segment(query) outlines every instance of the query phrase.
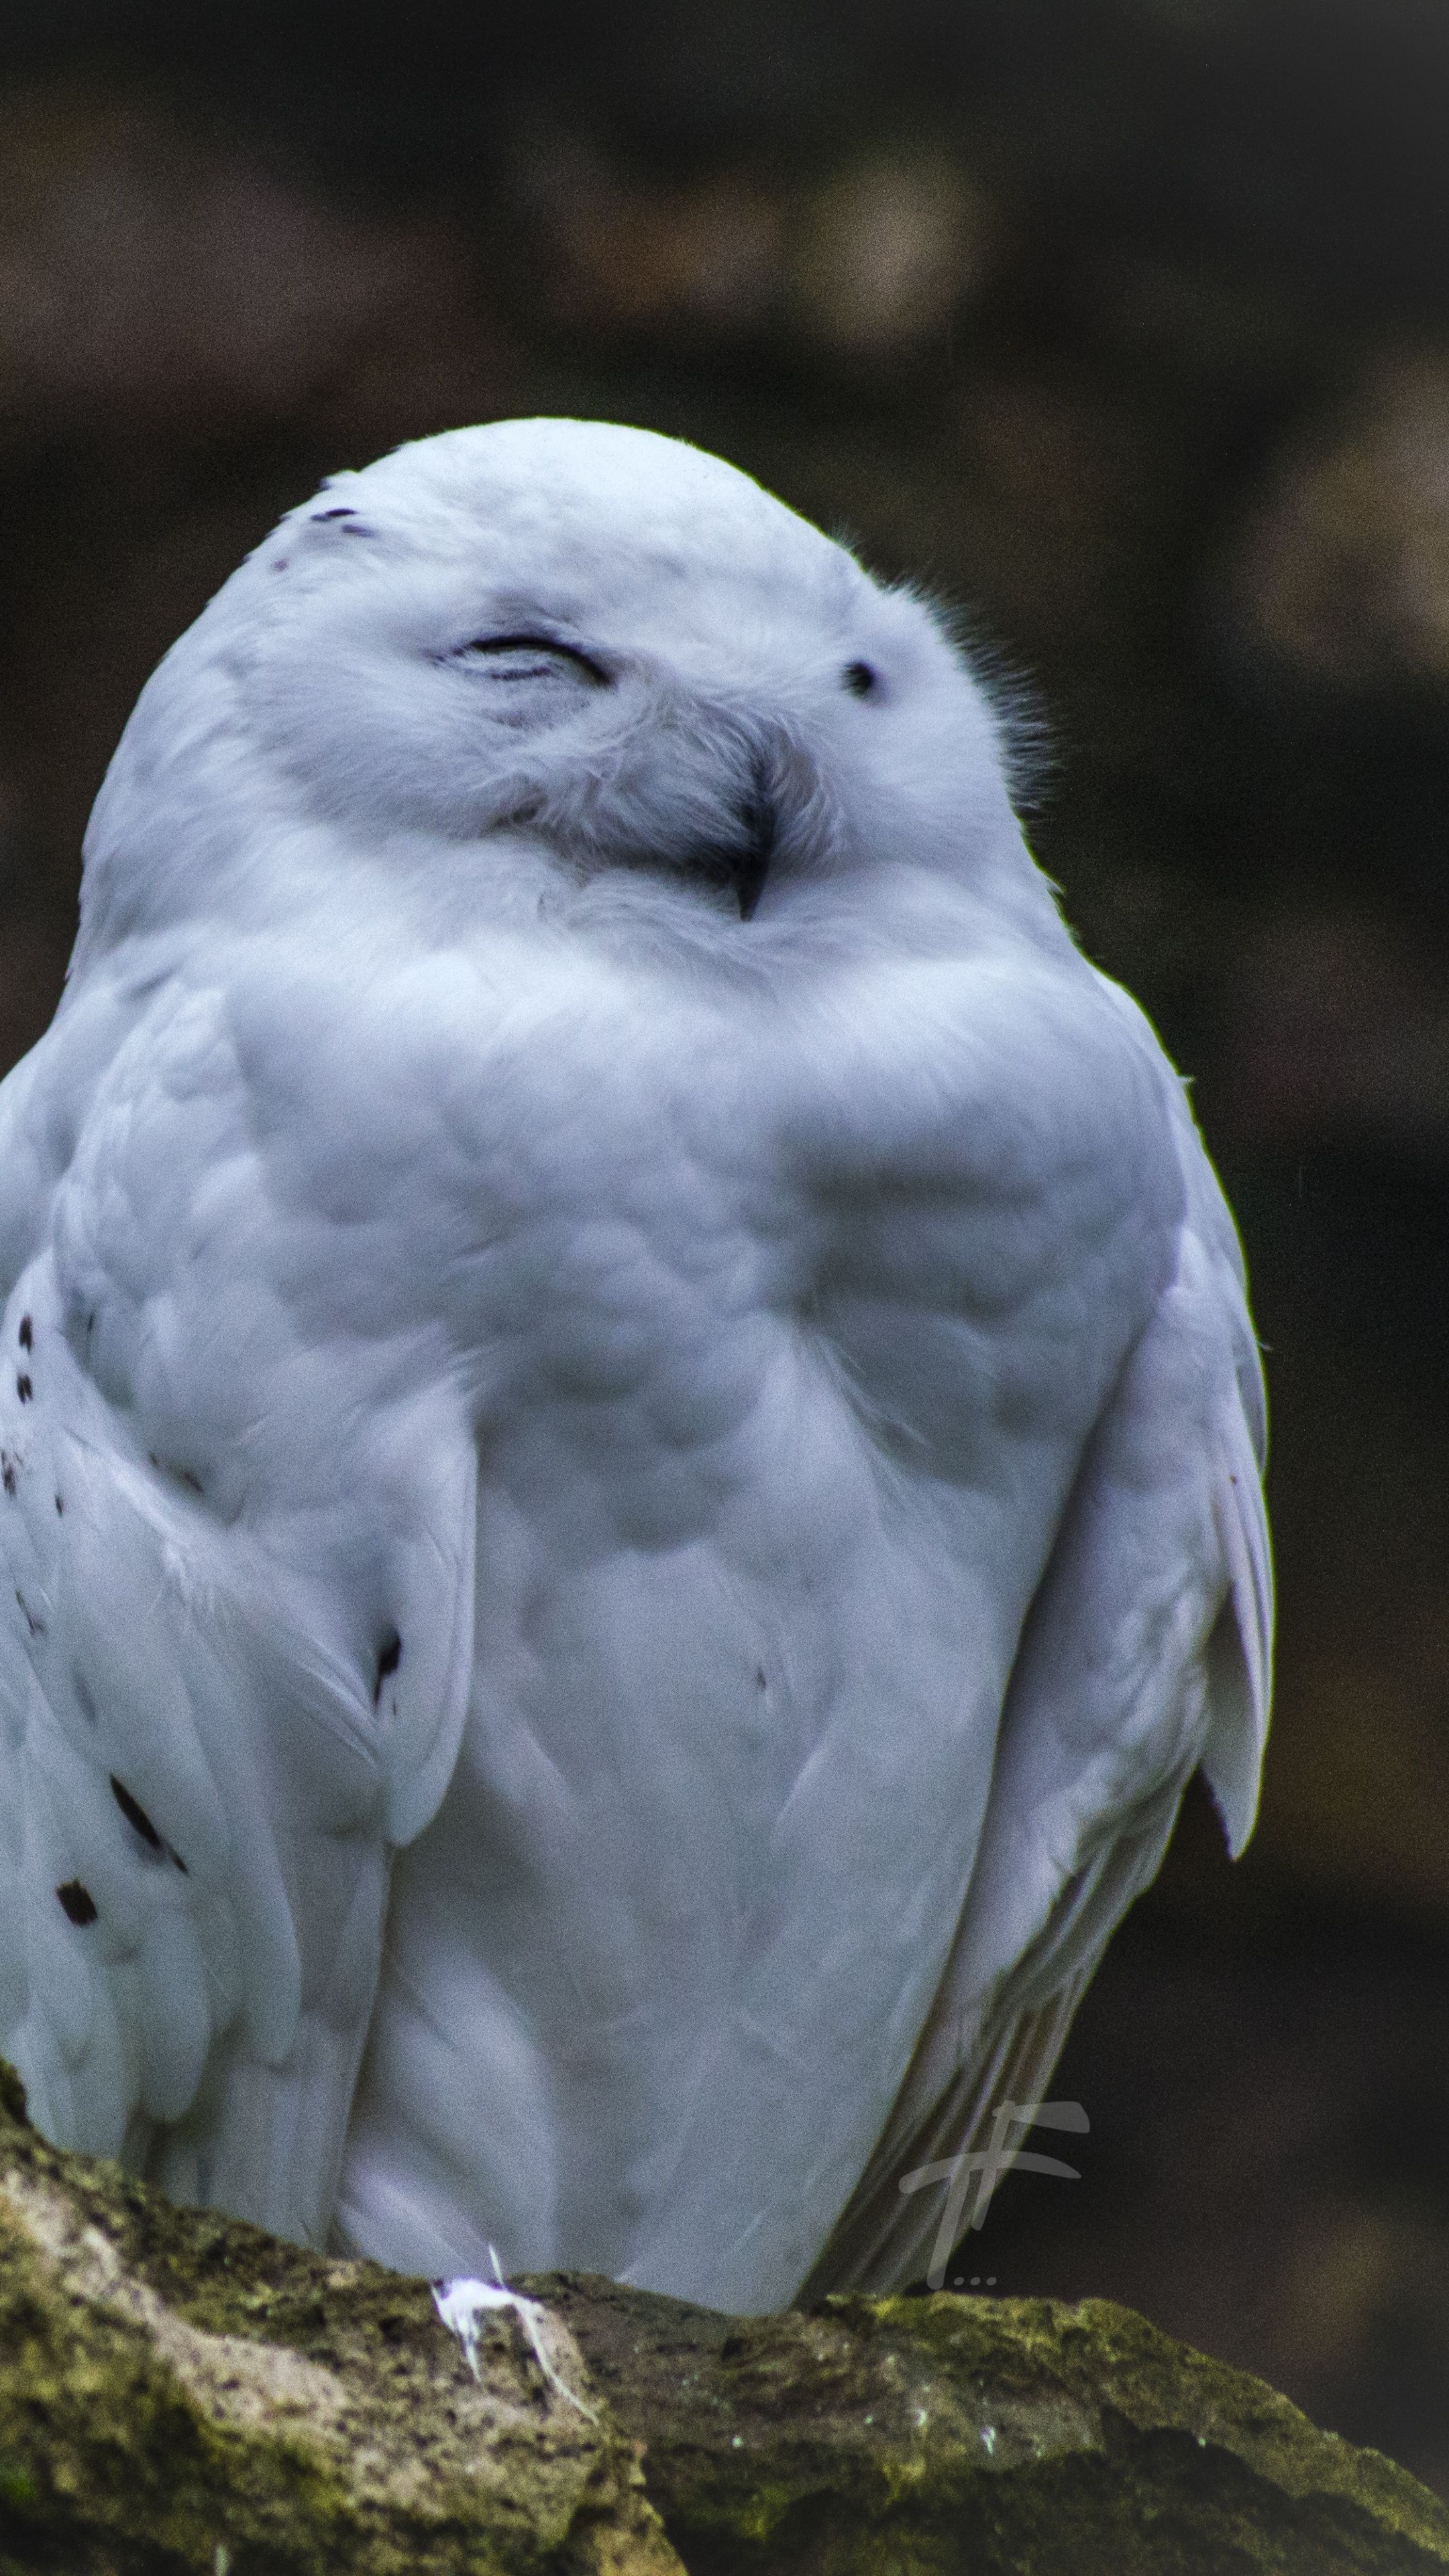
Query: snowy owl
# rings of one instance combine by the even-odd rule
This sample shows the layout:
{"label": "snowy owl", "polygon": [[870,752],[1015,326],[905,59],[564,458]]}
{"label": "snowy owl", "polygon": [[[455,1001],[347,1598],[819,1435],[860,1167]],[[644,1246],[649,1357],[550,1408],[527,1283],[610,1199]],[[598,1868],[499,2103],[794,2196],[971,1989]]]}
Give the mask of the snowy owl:
{"label": "snowy owl", "polygon": [[1269,1614],[1258,1365],[1233,1227],[1175,1076],[1144,1017],[1075,949],[1014,819],[992,707],[939,618],[721,461],[644,431],[543,419],[442,434],[333,479],[245,561],[147,684],[94,809],[73,969],[53,1027],[0,1090],[1,2034],[44,2132],[286,2236],[430,2273],[585,2267],[730,2311],[920,2277],[941,2221],[921,2168],[977,2150],[1002,2100],[1036,2101],[1113,1925],[1158,1866],[1186,1780],[1201,1765],[1236,1849],[1252,1823],[1265,1715]]}

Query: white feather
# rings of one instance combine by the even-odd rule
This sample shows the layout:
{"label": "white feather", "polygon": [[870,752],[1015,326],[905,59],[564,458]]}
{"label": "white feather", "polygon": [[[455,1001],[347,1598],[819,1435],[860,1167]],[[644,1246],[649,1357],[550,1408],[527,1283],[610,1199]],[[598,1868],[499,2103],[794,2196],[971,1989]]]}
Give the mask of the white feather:
{"label": "white feather", "polygon": [[1012,817],[990,708],[935,619],[719,462],[638,432],[538,421],[450,434],[335,480],[244,564],[147,686],[92,818],[76,961],[55,1027],[0,1091],[0,1739],[8,1878],[0,1897],[0,2030],[51,2136],[131,2156],[181,2195],[434,2274],[587,2265],[720,2306],[762,2308],[814,2283],[908,2278],[933,2224],[900,2172],[975,2135],[1007,2078],[1042,2082],[1111,1924],[1156,1864],[1188,1773],[1205,1764],[1236,1845],[1250,1825],[1266,1703],[1269,1578],[1252,1434],[1261,1392],[1231,1226],[1172,1073],[1141,1017],[1073,949]]}

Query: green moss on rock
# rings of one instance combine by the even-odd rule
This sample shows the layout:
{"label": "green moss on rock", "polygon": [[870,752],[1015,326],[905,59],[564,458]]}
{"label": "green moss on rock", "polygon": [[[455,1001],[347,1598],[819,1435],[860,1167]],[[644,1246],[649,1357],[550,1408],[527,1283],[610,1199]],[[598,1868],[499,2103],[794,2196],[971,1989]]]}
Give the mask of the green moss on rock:
{"label": "green moss on rock", "polygon": [[810,2313],[739,2322],[587,2280],[537,2284],[571,2326],[618,2418],[646,2440],[648,2489],[691,2576],[992,2576],[1347,2576],[1419,2576],[1449,2567],[1449,2512],[1403,2470],[1318,2429],[1264,2384],[1176,2344],[1135,2314],[1104,2302],[843,2298]]}
{"label": "green moss on rock", "polygon": [[[207,2213],[181,2212],[110,2166],[54,2153],[17,2120],[13,2092],[0,2109],[0,2571],[51,2569],[81,2576],[456,2576],[678,2576],[678,2565],[644,2496],[637,2449],[597,2408],[591,2417],[552,2387],[507,2319],[480,2344],[478,2380],[437,2318],[428,2285],[361,2264],[329,2262]],[[551,2359],[570,2388],[585,2390],[584,2367],[564,2328],[553,2326]]]}
{"label": "green moss on rock", "polygon": [[308,2253],[210,2213],[180,2211],[112,2166],[52,2152],[25,2124],[19,2087],[0,2068],[0,2576],[594,2576],[997,2576],[1418,2576],[1449,2568],[1449,2511],[1391,2463],[1323,2433],[1261,2383],[1176,2345],[1135,2315],[1104,2303],[837,2298],[814,2312],[736,2321],[587,2276],[555,2275],[526,2285],[546,2305],[549,2360],[592,2413],[558,2392],[506,2318],[484,2337],[476,2381],[422,2282]]}

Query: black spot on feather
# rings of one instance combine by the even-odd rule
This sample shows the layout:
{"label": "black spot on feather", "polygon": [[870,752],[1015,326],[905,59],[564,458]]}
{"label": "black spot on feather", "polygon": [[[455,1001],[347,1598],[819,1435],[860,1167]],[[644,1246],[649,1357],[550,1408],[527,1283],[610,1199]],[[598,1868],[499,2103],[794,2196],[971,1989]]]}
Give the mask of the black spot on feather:
{"label": "black spot on feather", "polygon": [[163,1839],[145,1810],[124,1785],[115,1775],[110,1775],[110,1788],[115,1801],[128,1822],[148,1845],[159,1854],[165,1849]]}
{"label": "black spot on feather", "polygon": [[16,1385],[17,1395],[22,1403],[30,1401],[33,1394],[33,1385],[30,1376],[23,1373],[17,1376]]}
{"label": "black spot on feather", "polygon": [[375,1706],[380,1700],[383,1682],[398,1670],[402,1654],[402,1641],[396,1629],[390,1629],[379,1649],[373,1700]]}
{"label": "black spot on feather", "polygon": [[33,1636],[43,1636],[47,1633],[45,1623],[32,1612],[20,1589],[15,1587],[15,1598],[26,1620],[29,1632]]}
{"label": "black spot on feather", "polygon": [[78,1927],[84,1928],[97,1920],[98,1908],[89,1890],[76,1878],[56,1887],[56,1895],[69,1920]]}
{"label": "black spot on feather", "polygon": [[28,1352],[33,1348],[33,1328],[31,1316],[27,1315],[22,1318],[18,1335],[20,1346]]}
{"label": "black spot on feather", "polygon": [[8,1452],[0,1452],[0,1481],[6,1494],[12,1498],[16,1497],[18,1484],[16,1459]]}
{"label": "black spot on feather", "polygon": [[[166,1858],[184,1875],[189,1873],[185,1861],[157,1830],[146,1811],[115,1775],[109,1775],[112,1794],[127,1821],[159,1858]],[[94,1719],[93,1702],[85,1712]],[[78,1694],[81,1686],[77,1675]]]}

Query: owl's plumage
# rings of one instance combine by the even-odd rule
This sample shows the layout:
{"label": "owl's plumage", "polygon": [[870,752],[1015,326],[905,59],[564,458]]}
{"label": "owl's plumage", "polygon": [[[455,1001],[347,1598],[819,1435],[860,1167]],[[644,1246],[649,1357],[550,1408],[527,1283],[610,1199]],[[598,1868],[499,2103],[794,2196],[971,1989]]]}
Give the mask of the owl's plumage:
{"label": "owl's plumage", "polygon": [[94,811],[73,973],[52,1029],[0,1090],[1,2032],[44,2130],[279,2231],[431,2272],[583,2265],[728,2309],[920,2273],[941,2205],[900,2176],[980,2135],[1004,2089],[1034,2098],[1115,1920],[1158,1864],[1186,1778],[1202,1764],[1236,1847],[1251,1826],[1265,1713],[1269,1612],[1258,1368],[1232,1226],[1172,1071],[1140,1013],[1074,949],[1013,819],[992,710],[936,619],[722,463],[643,432],[539,421],[451,433],[334,480],[244,563],[145,689]]}

